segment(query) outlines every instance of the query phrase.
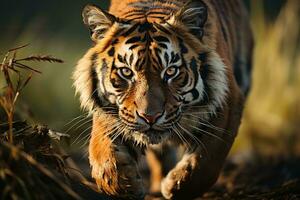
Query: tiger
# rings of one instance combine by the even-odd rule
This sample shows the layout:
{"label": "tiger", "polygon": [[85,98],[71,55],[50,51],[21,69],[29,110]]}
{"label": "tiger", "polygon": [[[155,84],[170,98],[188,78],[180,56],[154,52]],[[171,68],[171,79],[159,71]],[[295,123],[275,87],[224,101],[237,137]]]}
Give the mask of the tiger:
{"label": "tiger", "polygon": [[[143,199],[150,194],[160,194],[166,199],[191,199],[201,196],[212,187],[216,181],[237,134],[244,106],[251,84],[251,69],[253,41],[247,9],[241,0],[111,0],[109,12],[91,4],[86,5],[82,12],[83,22],[89,28],[93,45],[78,62],[73,74],[74,86],[79,96],[82,108],[89,112],[93,118],[88,150],[92,176],[101,192],[113,197],[129,199]],[[150,174],[150,186],[146,186],[145,181],[139,169],[140,162],[145,156],[149,164]]]}

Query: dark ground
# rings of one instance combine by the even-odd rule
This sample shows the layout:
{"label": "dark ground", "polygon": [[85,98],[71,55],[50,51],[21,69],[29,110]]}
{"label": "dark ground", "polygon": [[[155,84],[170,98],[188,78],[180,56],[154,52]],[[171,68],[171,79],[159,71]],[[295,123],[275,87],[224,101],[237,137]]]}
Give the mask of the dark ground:
{"label": "dark ground", "polygon": [[[97,193],[89,188],[93,185],[82,176],[81,173],[73,169],[74,165],[70,165],[70,158],[59,150],[59,143],[56,141],[64,137],[44,127],[30,127],[25,122],[14,123],[14,129],[17,134],[13,145],[5,141],[5,134],[8,127],[2,124],[0,127],[1,138],[0,147],[0,189],[1,199],[110,199]],[[258,155],[254,155],[250,158],[242,161],[236,162],[228,160],[217,183],[202,199],[208,200],[225,199],[300,199],[300,157],[263,157]]]}

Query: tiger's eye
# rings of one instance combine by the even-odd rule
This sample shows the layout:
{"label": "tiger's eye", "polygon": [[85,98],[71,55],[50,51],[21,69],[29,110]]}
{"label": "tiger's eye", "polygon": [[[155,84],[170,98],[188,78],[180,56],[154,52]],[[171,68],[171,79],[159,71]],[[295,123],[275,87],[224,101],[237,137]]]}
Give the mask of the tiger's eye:
{"label": "tiger's eye", "polygon": [[126,78],[130,78],[134,75],[133,74],[132,70],[126,67],[122,67],[124,68],[119,69],[122,76],[124,76]]}
{"label": "tiger's eye", "polygon": [[165,74],[166,72],[166,75],[170,76],[174,76],[176,74],[177,70],[178,69],[174,67],[170,67],[166,70]]}

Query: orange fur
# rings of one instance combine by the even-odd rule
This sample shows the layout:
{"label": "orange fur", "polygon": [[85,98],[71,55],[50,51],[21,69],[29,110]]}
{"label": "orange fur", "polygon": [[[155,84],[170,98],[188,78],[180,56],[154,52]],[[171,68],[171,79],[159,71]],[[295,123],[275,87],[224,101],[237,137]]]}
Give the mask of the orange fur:
{"label": "orange fur", "polygon": [[[194,27],[190,24],[186,24],[195,18],[192,14],[198,14],[200,18],[204,16],[199,7],[192,7],[190,11],[188,1],[166,1],[112,0],[109,13],[88,6],[83,13],[85,23],[89,25],[93,32],[92,38],[96,43],[80,61],[74,73],[76,91],[80,93],[82,106],[94,114],[92,135],[89,146],[89,156],[92,169],[92,175],[95,179],[100,190],[110,195],[128,198],[144,198],[145,192],[136,162],[139,158],[140,150],[134,148],[134,153],[128,142],[142,144],[143,148],[162,141],[157,138],[161,134],[158,129],[152,138],[141,131],[132,130],[118,122],[126,119],[127,126],[136,124],[142,120],[137,113],[159,113],[163,108],[165,112],[171,113],[179,107],[178,99],[174,97],[184,80],[184,76],[180,77],[177,87],[168,87],[161,80],[162,66],[158,74],[155,63],[159,55],[154,50],[160,48],[160,42],[152,40],[141,57],[137,57],[139,51],[145,47],[142,43],[143,30],[130,30],[131,26],[147,25],[160,26],[160,30],[152,31],[148,36],[154,38],[158,36],[170,40],[168,51],[188,51],[181,54],[181,59],[192,66],[182,73],[188,74],[189,80],[196,80],[191,76],[201,72],[190,71],[193,66],[199,67],[199,71],[204,70],[206,63],[210,73],[205,83],[211,94],[203,92],[198,95],[203,99],[208,96],[208,102],[201,106],[190,105],[183,117],[178,120],[178,128],[184,136],[169,136],[166,140],[180,144],[184,143],[186,148],[191,147],[170,171],[163,178],[163,158],[159,158],[150,149],[147,153],[149,163],[153,173],[151,177],[153,183],[150,187],[152,191],[160,190],[164,198],[192,199],[206,192],[216,180],[237,133],[243,109],[244,102],[248,86],[251,61],[252,45],[252,37],[246,12],[240,0],[194,0],[203,9],[207,9],[207,19],[199,31],[195,34],[191,31]],[[136,75],[135,86],[127,90],[125,94],[121,99],[112,93],[117,93],[117,88],[125,87],[129,80],[125,81],[120,76],[119,70],[125,65],[121,61],[137,62],[146,56],[142,70],[131,69]],[[106,105],[118,107],[118,113],[110,113],[105,111]],[[125,45],[131,39],[137,39],[137,45],[132,49]],[[121,56],[123,52],[132,54],[132,59]],[[194,86],[198,90],[205,87],[203,83]],[[129,31],[130,35],[118,34],[124,30]],[[198,58],[198,54],[205,54],[205,60]],[[184,49],[178,38],[183,39]],[[122,133],[122,141],[116,134]],[[191,99],[190,95],[183,98]]]}

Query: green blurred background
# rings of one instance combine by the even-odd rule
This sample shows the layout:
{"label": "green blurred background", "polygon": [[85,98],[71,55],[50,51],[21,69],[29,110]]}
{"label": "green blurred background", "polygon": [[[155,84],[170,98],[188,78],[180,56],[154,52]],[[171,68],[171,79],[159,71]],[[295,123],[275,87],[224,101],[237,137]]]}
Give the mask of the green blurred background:
{"label": "green blurred background", "polygon": [[[275,153],[287,154],[300,151],[297,143],[299,139],[300,87],[299,24],[300,2],[296,0],[247,0],[246,4],[250,11],[251,21],[255,36],[256,44],[254,59],[253,86],[245,111],[242,125],[238,139],[232,152],[253,149],[267,153]],[[83,25],[81,17],[81,9],[88,3],[93,3],[103,8],[108,8],[109,1],[93,0],[66,0],[62,1],[56,0],[49,1],[27,0],[1,0],[0,13],[0,57],[10,48],[30,43],[30,45],[18,53],[20,57],[33,54],[49,54],[64,60],[65,64],[31,64],[42,71],[43,75],[36,75],[26,88],[21,96],[18,108],[30,112],[35,122],[45,124],[51,128],[62,132],[66,130],[65,124],[82,113],[79,108],[78,98],[74,97],[74,90],[72,86],[71,75],[75,65],[79,59],[92,44],[87,28]],[[3,77],[0,77],[0,88],[4,86]]]}

